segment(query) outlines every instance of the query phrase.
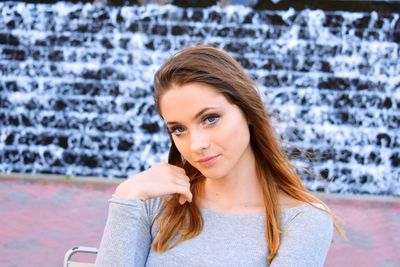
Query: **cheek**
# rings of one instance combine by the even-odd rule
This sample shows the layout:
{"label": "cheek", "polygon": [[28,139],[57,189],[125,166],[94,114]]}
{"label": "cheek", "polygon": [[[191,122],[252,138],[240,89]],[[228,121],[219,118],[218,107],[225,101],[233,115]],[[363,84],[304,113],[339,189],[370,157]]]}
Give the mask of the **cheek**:
{"label": "cheek", "polygon": [[190,157],[189,151],[190,151],[188,144],[181,140],[174,140],[174,143],[176,147],[180,153],[185,159],[189,159]]}
{"label": "cheek", "polygon": [[223,127],[223,131],[221,131],[219,137],[219,141],[224,143],[226,148],[236,151],[241,150],[249,144],[250,139],[250,135],[248,126],[246,121],[242,118],[237,118],[231,121],[226,127]]}

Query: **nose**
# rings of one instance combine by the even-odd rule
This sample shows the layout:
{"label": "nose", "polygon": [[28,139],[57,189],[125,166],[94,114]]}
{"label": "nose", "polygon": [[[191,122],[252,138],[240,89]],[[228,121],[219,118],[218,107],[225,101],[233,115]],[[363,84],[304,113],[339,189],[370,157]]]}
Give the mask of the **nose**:
{"label": "nose", "polygon": [[202,129],[201,128],[199,129],[193,129],[190,135],[190,141],[191,151],[194,153],[200,154],[204,153],[204,151],[210,147],[210,141],[209,137],[206,132]]}

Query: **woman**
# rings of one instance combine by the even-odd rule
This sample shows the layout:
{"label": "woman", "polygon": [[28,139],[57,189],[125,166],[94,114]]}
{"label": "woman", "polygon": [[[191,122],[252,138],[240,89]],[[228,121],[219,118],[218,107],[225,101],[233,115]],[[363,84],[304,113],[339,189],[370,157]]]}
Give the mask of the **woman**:
{"label": "woman", "polygon": [[324,203],[309,193],[277,142],[266,111],[254,82],[234,59],[225,52],[215,48],[201,45],[183,49],[170,58],[157,72],[154,79],[155,103],[168,128],[171,144],[168,163],[161,163],[122,182],[117,188],[110,201],[109,214],[96,262],[98,266],[323,266],[332,239],[333,229],[332,214]]}

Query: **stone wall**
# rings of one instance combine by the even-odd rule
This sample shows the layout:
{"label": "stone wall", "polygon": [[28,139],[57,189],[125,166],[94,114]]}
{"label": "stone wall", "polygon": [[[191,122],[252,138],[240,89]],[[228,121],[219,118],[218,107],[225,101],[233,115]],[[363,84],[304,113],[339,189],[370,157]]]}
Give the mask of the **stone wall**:
{"label": "stone wall", "polygon": [[309,167],[323,178],[317,181],[303,175],[306,185],[313,190],[357,194],[400,195],[400,45],[400,13],[358,12],[289,9],[281,11],[255,10],[243,6],[211,7],[201,9],[151,5],[126,7],[59,3],[50,5],[3,2],[0,6],[0,172],[48,173],[86,176],[123,177],[144,169],[166,158],[169,142],[164,126],[153,105],[151,83],[154,72],[167,57],[180,48],[195,43],[211,43],[226,50],[239,61],[254,78],[263,94],[277,130],[289,144],[284,145],[290,155],[299,154],[296,146],[309,152],[313,161],[293,160],[296,165]]}

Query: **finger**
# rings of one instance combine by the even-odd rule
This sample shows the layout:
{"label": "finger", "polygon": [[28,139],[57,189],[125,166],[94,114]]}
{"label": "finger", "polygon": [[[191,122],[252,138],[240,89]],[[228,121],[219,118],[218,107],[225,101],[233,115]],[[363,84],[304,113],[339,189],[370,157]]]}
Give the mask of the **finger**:
{"label": "finger", "polygon": [[190,188],[190,182],[189,182],[186,180],[185,180],[175,177],[174,179],[173,177],[172,183],[178,185],[183,186],[189,188]]}
{"label": "finger", "polygon": [[186,173],[184,169],[180,167],[170,164],[168,164],[171,168],[173,170],[178,173],[186,176]]}
{"label": "finger", "polygon": [[190,181],[189,177],[188,177],[184,175],[176,174],[173,178],[174,183],[176,181],[178,183],[182,183],[190,186]]}
{"label": "finger", "polygon": [[188,201],[186,197],[185,196],[180,194],[179,197],[179,202],[182,206],[186,201]]}
{"label": "finger", "polygon": [[184,196],[188,202],[192,202],[193,195],[192,194],[190,190],[187,186],[176,185],[175,193],[178,193]]}
{"label": "finger", "polygon": [[190,189],[191,188],[184,184],[176,183],[172,181],[168,183],[163,185],[163,188],[160,188],[161,194],[182,194],[186,196],[188,196],[189,199],[191,194]]}

